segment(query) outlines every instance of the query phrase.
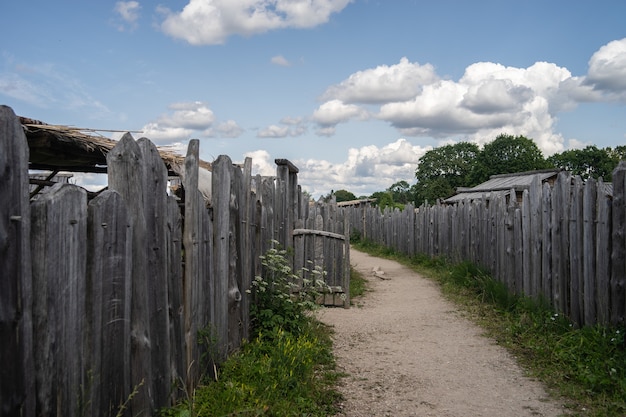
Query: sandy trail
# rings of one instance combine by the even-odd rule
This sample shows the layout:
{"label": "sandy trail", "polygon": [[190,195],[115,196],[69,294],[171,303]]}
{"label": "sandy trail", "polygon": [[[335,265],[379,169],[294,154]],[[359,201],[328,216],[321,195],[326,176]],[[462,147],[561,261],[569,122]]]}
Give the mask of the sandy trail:
{"label": "sandy trail", "polygon": [[[347,373],[340,388],[345,397],[340,416],[353,417],[378,416],[451,416],[466,417],[483,416],[496,417],[557,416],[565,414],[562,406],[548,396],[540,383],[527,377],[506,350],[482,335],[479,327],[461,316],[454,305],[443,298],[437,285],[396,262],[374,257],[352,249],[351,258],[353,266],[369,280],[371,291],[357,301],[360,307],[354,306],[350,309],[328,308],[320,310],[319,319],[335,328],[335,351],[339,369]],[[385,281],[373,276],[372,270],[378,267],[384,272]]]}

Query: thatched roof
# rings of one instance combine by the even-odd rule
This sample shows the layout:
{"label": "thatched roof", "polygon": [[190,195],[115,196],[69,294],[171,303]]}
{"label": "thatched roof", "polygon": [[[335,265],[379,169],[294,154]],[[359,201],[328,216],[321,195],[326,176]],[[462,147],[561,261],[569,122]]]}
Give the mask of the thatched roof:
{"label": "thatched roof", "polygon": [[[52,125],[36,120],[24,117],[19,117],[28,141],[30,152],[30,168],[41,170],[81,172],[92,172],[101,173],[106,172],[106,155],[118,142],[98,134],[101,130],[79,128],[62,125]],[[180,175],[184,162],[184,157],[164,148],[158,148],[159,152],[171,175]],[[200,161],[200,166],[211,171],[211,164],[205,161]]]}

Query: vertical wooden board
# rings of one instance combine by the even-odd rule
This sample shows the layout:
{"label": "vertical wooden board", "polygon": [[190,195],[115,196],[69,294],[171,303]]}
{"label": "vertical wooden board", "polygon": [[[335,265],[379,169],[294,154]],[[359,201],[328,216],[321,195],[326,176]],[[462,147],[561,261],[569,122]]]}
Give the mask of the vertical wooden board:
{"label": "vertical wooden board", "polygon": [[[516,273],[518,261],[516,258],[516,248],[515,217],[516,209],[514,204],[510,204],[506,207],[505,218],[504,243],[505,252],[503,270],[503,277],[510,292],[516,292]],[[513,190],[512,194],[514,197],[515,193]],[[510,201],[514,201],[512,197]]]}
{"label": "vertical wooden board", "polygon": [[180,389],[176,390],[172,389],[171,399],[176,400],[182,398],[184,393],[184,387],[180,386],[181,381],[185,381],[186,375],[185,361],[184,316],[183,296],[184,292],[182,233],[183,221],[177,200],[173,197],[169,197],[167,203],[167,246],[166,257],[168,261],[167,271],[168,307],[169,320],[170,352],[169,364],[171,371],[172,386]]}
{"label": "vertical wooden board", "polygon": [[3,364],[2,376],[0,380],[0,410],[8,415],[34,416],[36,400],[34,369],[32,323],[32,290],[30,231],[31,216],[28,191],[28,171],[29,151],[27,141],[22,127],[12,109],[0,104],[0,197],[0,276],[0,354]]}
{"label": "vertical wooden board", "polygon": [[529,248],[530,256],[529,264],[530,286],[530,295],[534,297],[538,297],[542,290],[542,266],[543,264],[542,251],[543,238],[542,237],[543,230],[542,221],[542,188],[541,181],[535,177],[529,189],[529,199],[528,232],[530,236]]}
{"label": "vertical wooden board", "polygon": [[610,314],[610,322],[614,325],[623,325],[625,321],[626,305],[626,161],[621,161],[613,173],[613,190],[612,223],[611,274],[610,289],[611,293]]}
{"label": "vertical wooden board", "polygon": [[226,358],[228,337],[228,291],[230,260],[229,262],[230,228],[231,178],[232,162],[228,156],[220,155],[213,164],[213,184],[214,236],[214,289],[215,293],[213,325],[217,336],[218,354],[220,361]]}
{"label": "vertical wooden board", "polygon": [[84,359],[86,344],[85,318],[86,314],[86,238],[87,204],[85,190],[74,185],[57,184],[32,204],[31,219],[32,224],[31,237],[33,257],[33,285],[37,292],[33,300],[34,315],[35,357],[38,396],[37,413],[42,416],[56,414],[66,416],[78,415],[81,405],[87,402],[87,371]]}
{"label": "vertical wooden board", "polygon": [[231,178],[229,211],[230,209],[229,224],[229,249],[228,294],[228,330],[227,353],[231,353],[240,347],[243,336],[243,329],[242,324],[244,319],[241,302],[242,300],[243,284],[242,280],[243,272],[243,263],[244,239],[242,217],[244,211],[242,207],[244,182],[243,173],[239,167],[233,168],[231,163],[230,170]]}
{"label": "vertical wooden board", "polygon": [[553,258],[552,249],[553,235],[554,237],[553,226],[552,189],[547,183],[542,186],[542,206],[541,211],[542,221],[542,248],[541,246],[542,254],[541,294],[546,301],[554,306],[554,298],[552,292],[552,277],[553,273],[552,262]]}
{"label": "vertical wooden board", "polygon": [[[185,349],[185,384],[188,392],[192,392],[199,379],[199,356],[197,339],[198,325],[200,318],[199,294],[204,270],[203,268],[202,251],[203,243],[202,214],[204,207],[198,188],[199,174],[199,141],[195,139],[189,142],[185,162],[185,174],[183,178],[183,186],[185,190],[185,199],[183,233],[184,263],[183,298],[183,326]],[[205,293],[202,298],[209,297]]]}
{"label": "vertical wooden board", "polygon": [[528,190],[524,190],[522,195],[521,214],[521,249],[522,253],[521,257],[522,261],[521,292],[526,295],[532,297],[534,296],[534,283],[532,280],[533,276],[532,272],[533,266],[532,236],[530,200],[530,195]]}
{"label": "vertical wooden board", "polygon": [[584,315],[584,325],[595,325],[597,321],[596,308],[596,284],[595,280],[596,274],[596,248],[599,243],[596,239],[597,202],[597,182],[592,178],[586,180],[583,191],[582,214],[583,223],[582,252],[583,269],[582,275],[583,307]]}
{"label": "vertical wooden board", "polygon": [[610,267],[611,257],[611,239],[607,238],[612,233],[611,229],[612,213],[612,198],[607,193],[606,189],[602,180],[599,180],[597,187],[597,216],[596,239],[597,243],[596,250],[596,272],[595,276],[597,300],[597,323],[603,325],[608,325],[610,322],[610,284],[611,271]]}
{"label": "vertical wooden board", "polygon": [[344,218],[344,235],[346,238],[344,241],[344,253],[343,276],[343,283],[342,285],[345,296],[343,304],[345,308],[349,308],[351,300],[350,297],[350,281],[351,277],[350,250],[350,241],[349,236],[350,224],[350,220],[347,215]]}
{"label": "vertical wooden board", "polygon": [[155,145],[146,138],[140,138],[137,143],[142,151],[145,167],[144,201],[145,217],[146,221],[148,284],[150,333],[151,339],[152,380],[155,405],[156,409],[170,405],[169,396],[172,382],[170,364],[170,346],[168,302],[166,240],[167,216],[167,169]]}
{"label": "vertical wooden board", "polygon": [[148,264],[147,266],[148,253],[144,198],[145,174],[144,158],[141,149],[130,134],[126,133],[112,150],[107,154],[108,176],[109,189],[116,191],[120,194],[127,204],[133,231],[132,266],[131,325],[131,388],[138,388],[138,392],[131,401],[130,411],[134,415],[142,413],[152,413],[154,409],[154,397],[151,389],[152,373],[151,347],[149,309]]}
{"label": "vertical wooden board", "polygon": [[559,174],[556,182],[554,186],[552,209],[553,209],[553,245],[552,249],[553,261],[552,289],[555,309],[565,314],[569,314],[568,307],[568,294],[569,296],[568,282],[570,277],[569,272],[569,208],[568,203],[570,195],[571,181],[570,175],[562,170]]}
{"label": "vertical wooden board", "polygon": [[572,177],[572,185],[570,194],[569,207],[569,269],[570,273],[569,288],[569,317],[576,325],[581,325],[583,321],[583,314],[582,307],[583,303],[582,296],[582,256],[583,227],[582,220],[582,179],[578,176]]}
{"label": "vertical wooden board", "polygon": [[130,341],[132,257],[132,230],[127,207],[121,196],[116,191],[106,190],[88,204],[87,251],[87,332],[89,336],[89,348],[85,358],[88,362],[87,370],[90,376],[90,411],[93,416],[105,416],[114,415],[118,412],[117,405],[124,403],[130,394],[130,378],[131,356]]}
{"label": "vertical wooden board", "polygon": [[244,161],[243,174],[242,202],[240,204],[240,213],[242,229],[241,237],[242,241],[242,252],[241,256],[242,270],[240,287],[242,299],[241,301],[242,323],[242,337],[247,340],[249,339],[250,323],[250,296],[246,291],[250,289],[254,273],[253,265],[255,250],[253,234],[255,223],[253,204],[254,198],[251,185],[252,181],[252,158],[246,157]]}

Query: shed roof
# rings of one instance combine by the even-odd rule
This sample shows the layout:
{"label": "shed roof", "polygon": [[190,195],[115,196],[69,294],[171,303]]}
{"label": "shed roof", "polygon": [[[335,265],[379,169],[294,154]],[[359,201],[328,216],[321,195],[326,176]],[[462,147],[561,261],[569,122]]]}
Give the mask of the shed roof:
{"label": "shed roof", "polygon": [[474,187],[466,188],[461,187],[457,189],[457,194],[444,200],[445,203],[453,203],[465,200],[471,200],[486,197],[488,200],[493,192],[500,192],[507,196],[512,189],[516,191],[522,191],[529,188],[535,178],[542,182],[556,177],[561,170],[555,169],[549,170],[540,170],[517,173],[493,175],[489,180]]}
{"label": "shed roof", "polygon": [[[30,169],[36,169],[58,171],[87,172],[106,172],[106,155],[118,143],[97,133],[102,130],[80,128],[62,125],[52,125],[36,120],[24,117],[18,117],[23,127],[28,142],[30,155]],[[171,174],[179,175],[184,165],[184,157],[166,148],[158,147],[159,153]],[[200,160],[200,166],[211,171],[211,163]]]}

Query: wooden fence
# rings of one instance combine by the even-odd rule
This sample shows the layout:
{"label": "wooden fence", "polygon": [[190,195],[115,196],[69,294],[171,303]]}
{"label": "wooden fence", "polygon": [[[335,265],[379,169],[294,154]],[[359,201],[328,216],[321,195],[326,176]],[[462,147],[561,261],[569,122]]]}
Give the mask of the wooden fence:
{"label": "wooden fence", "polygon": [[508,201],[500,193],[489,199],[466,201],[450,206],[438,205],[415,208],[409,205],[403,211],[386,209],[383,213],[377,208],[345,208],[346,214],[351,219],[352,231],[363,237],[409,255],[422,254],[445,257],[455,261],[467,260],[486,268],[494,278],[503,282],[514,292],[549,301],[556,310],[565,314],[578,325],[609,324],[623,324],[626,307],[626,248],[626,187],[625,183],[626,161],[622,161],[614,172],[612,185],[591,179],[585,182],[562,171],[553,187],[536,181],[523,195],[522,201]]}
{"label": "wooden fence", "polygon": [[[10,108],[0,105],[0,352],[0,416],[70,416],[151,415],[160,407],[167,406],[193,390],[202,374],[208,374],[249,336],[249,288],[253,276],[263,274],[259,257],[276,241],[290,251],[295,269],[309,265],[308,260],[326,269],[328,285],[349,288],[348,241],[339,235],[349,228],[334,206],[315,205],[310,209],[297,183],[297,168],[287,161],[277,160],[277,177],[251,176],[251,160],[247,159],[242,167],[234,166],[228,156],[220,156],[213,164],[211,208],[207,204],[198,190],[199,141],[191,140],[185,161],[184,206],[166,191],[167,171],[154,145],[145,137],[136,141],[127,133],[107,155],[108,189],[89,202],[85,190],[72,184],[58,184],[29,202],[28,148],[22,127]],[[303,232],[294,233],[295,226],[307,225]]]}

